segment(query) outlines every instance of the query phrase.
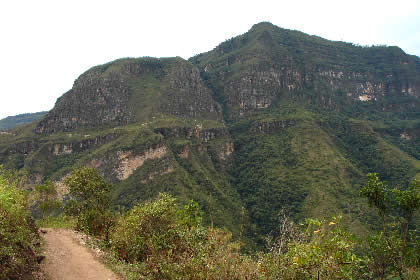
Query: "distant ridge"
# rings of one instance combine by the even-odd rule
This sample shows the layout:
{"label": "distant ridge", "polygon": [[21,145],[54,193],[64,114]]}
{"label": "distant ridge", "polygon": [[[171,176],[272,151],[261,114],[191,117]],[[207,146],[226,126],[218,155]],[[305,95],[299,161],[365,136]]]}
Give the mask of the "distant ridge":
{"label": "distant ridge", "polygon": [[5,118],[0,120],[0,130],[6,130],[14,128],[18,126],[22,125],[38,120],[42,117],[47,113],[47,111],[43,111],[41,112],[20,114],[15,116],[9,116]]}

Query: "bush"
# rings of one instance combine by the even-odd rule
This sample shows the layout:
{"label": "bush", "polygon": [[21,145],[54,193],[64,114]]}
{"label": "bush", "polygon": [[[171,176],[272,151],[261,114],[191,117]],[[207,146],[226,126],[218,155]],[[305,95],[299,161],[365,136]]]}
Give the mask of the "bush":
{"label": "bush", "polygon": [[339,222],[340,218],[333,218],[330,222],[311,219],[306,219],[306,230],[302,231],[295,229],[292,230],[294,239],[292,239],[288,242],[286,247],[282,244],[283,239],[279,239],[272,247],[269,253],[263,256],[261,261],[262,265],[262,270],[267,279],[366,279],[366,261],[358,257],[354,252],[356,242],[352,236],[341,228]]}
{"label": "bush", "polygon": [[36,229],[29,215],[27,208],[27,202],[23,191],[19,187],[23,180],[14,172],[5,171],[0,165],[0,279],[20,279],[26,273],[35,268],[36,264],[36,256],[32,245],[37,238]]}
{"label": "bush", "polygon": [[164,194],[155,201],[135,206],[125,215],[120,218],[117,222],[115,228],[111,234],[111,240],[112,246],[121,258],[129,262],[145,261],[150,255],[162,253],[164,251],[169,251],[171,247],[181,244],[175,244],[177,238],[176,234],[179,227],[175,218],[177,211],[174,197]]}
{"label": "bush", "polygon": [[381,182],[377,173],[369,173],[367,184],[363,186],[360,192],[363,197],[366,197],[370,206],[376,208],[382,224],[382,230],[367,239],[368,253],[370,260],[370,267],[373,272],[375,277],[382,279],[391,275],[398,275],[402,280],[405,276],[411,277],[419,266],[420,262],[420,239],[418,233],[414,230],[410,229],[415,212],[420,209],[420,184],[417,180],[412,181],[409,187],[404,190],[394,188],[390,189],[385,182]]}
{"label": "bush", "polygon": [[178,210],[175,198],[167,194],[160,194],[156,200],[139,204],[118,219],[111,235],[111,246],[117,257],[135,265],[141,265],[143,269],[138,272],[141,276],[150,279],[256,279],[258,272],[256,263],[249,258],[239,255],[239,243],[231,242],[231,234],[225,231],[211,228],[207,229],[201,225],[201,214],[197,203],[190,201],[182,210]]}
{"label": "bush", "polygon": [[68,188],[72,199],[69,200],[66,206],[66,212],[68,215],[76,217],[77,221],[76,228],[94,236],[103,237],[108,241],[109,230],[113,223],[114,218],[110,211],[111,198],[110,197],[110,185],[106,183],[94,168],[80,167],[82,168],[75,169],[70,176],[65,179],[65,184]]}
{"label": "bush", "polygon": [[35,199],[38,200],[42,218],[46,218],[48,216],[56,215],[60,212],[62,205],[61,201],[58,199],[58,195],[55,184],[48,180],[41,184],[35,187],[34,191],[35,193]]}

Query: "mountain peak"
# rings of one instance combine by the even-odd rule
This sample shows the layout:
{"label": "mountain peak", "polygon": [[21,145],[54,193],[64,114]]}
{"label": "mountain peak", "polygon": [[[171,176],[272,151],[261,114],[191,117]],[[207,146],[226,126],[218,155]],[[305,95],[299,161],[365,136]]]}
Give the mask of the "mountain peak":
{"label": "mountain peak", "polygon": [[186,202],[194,198],[215,224],[232,228],[239,237],[238,213],[245,209],[244,235],[257,242],[278,228],[278,213],[284,209],[291,217],[324,216],[340,213],[360,231],[363,221],[371,221],[356,199],[363,172],[377,172],[392,185],[405,185],[415,174],[420,179],[420,58],[406,55],[397,47],[362,47],[348,43],[331,41],[297,31],[278,27],[268,22],[256,23],[248,32],[224,42],[211,51],[195,56],[188,62],[180,58],[125,58],[92,68],[78,78],[71,90],[59,98],[54,108],[40,121],[9,133],[0,133],[0,164],[25,169],[33,185],[48,179],[55,180],[62,187],[62,179],[73,167],[83,165],[94,166],[114,184],[113,203],[129,207],[140,201],[149,199],[161,192],[170,192]]}
{"label": "mountain peak", "polygon": [[280,28],[276,26],[270,22],[266,21],[264,21],[253,25],[251,29],[252,30],[271,29],[278,28]]}

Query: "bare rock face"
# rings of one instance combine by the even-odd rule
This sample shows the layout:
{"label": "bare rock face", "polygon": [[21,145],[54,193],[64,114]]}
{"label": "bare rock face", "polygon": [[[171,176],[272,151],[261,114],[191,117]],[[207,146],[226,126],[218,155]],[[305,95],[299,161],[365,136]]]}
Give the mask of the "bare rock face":
{"label": "bare rock face", "polygon": [[90,137],[90,135],[85,135],[85,139],[72,142],[61,143],[57,143],[48,146],[49,153],[55,156],[69,155],[70,154],[81,153],[92,148],[100,146],[109,142],[118,136],[112,134],[108,134],[106,135],[98,136],[94,137]]}
{"label": "bare rock face", "polygon": [[[278,225],[278,213],[282,208],[299,217],[348,213],[347,219],[356,222],[363,208],[353,212],[352,205],[361,205],[355,198],[364,173],[375,171],[385,175],[392,185],[404,185],[411,175],[418,174],[420,127],[420,59],[406,54],[396,47],[380,47],[366,48],[342,42],[333,42],[298,32],[279,28],[268,23],[254,25],[249,32],[222,43],[212,51],[195,56],[188,61],[181,58],[125,58],[91,68],[76,80],[72,89],[58,99],[54,108],[38,122],[7,132],[0,132],[0,165],[28,171],[28,190],[48,179],[55,182],[61,200],[69,196],[64,182],[73,167],[85,165],[95,168],[114,186],[113,198],[117,204],[129,207],[140,201],[155,197],[160,192],[168,192],[185,200],[194,199],[208,211],[207,217],[214,216],[216,225],[231,226],[239,235],[238,216],[245,206],[250,236],[265,236],[275,231]],[[367,215],[363,220],[371,221]]]}
{"label": "bare rock face", "polygon": [[214,102],[211,91],[205,86],[201,78],[199,70],[188,63],[183,62],[175,64],[169,69],[168,74],[165,80],[167,87],[165,91],[166,98],[163,99],[160,107],[161,111],[167,114],[177,116],[191,118],[196,118],[203,117],[211,119],[220,119],[221,115],[221,110],[218,105]]}
{"label": "bare rock face", "polygon": [[167,152],[166,146],[159,146],[154,149],[150,148],[143,153],[145,154],[139,155],[133,155],[132,152],[119,152],[118,155],[120,162],[117,172],[117,176],[118,180],[124,180],[134,173],[135,170],[143,165],[146,160],[153,159],[162,158]]}
{"label": "bare rock face", "polygon": [[[269,108],[280,96],[289,96],[293,98],[307,100],[320,105],[325,108],[334,109],[338,108],[343,104],[349,104],[367,101],[380,101],[391,96],[410,96],[418,100],[410,102],[411,106],[418,106],[420,94],[420,85],[409,81],[397,82],[384,79],[376,79],[371,72],[356,72],[332,68],[328,70],[313,69],[308,72],[288,68],[287,65],[278,64],[269,69],[258,69],[258,67],[251,67],[230,77],[226,75],[221,77],[222,81],[219,93],[224,99],[226,105],[231,108],[235,117],[245,116],[254,111]],[[313,96],[306,96],[309,91],[315,92]],[[407,108],[400,108],[401,112]]]}
{"label": "bare rock face", "polygon": [[123,59],[90,69],[76,80],[72,89],[58,99],[55,106],[37,126],[35,132],[41,134],[48,134],[56,132],[66,132],[81,128],[94,128],[104,126],[120,126],[139,121],[149,120],[155,116],[168,115],[189,118],[204,118],[217,120],[221,118],[221,109],[212,98],[211,91],[206,87],[201,79],[199,70],[190,63],[180,58],[161,59],[146,58],[142,59]]}
{"label": "bare rock face", "polygon": [[113,73],[107,77],[103,77],[98,69],[94,69],[82,75],[75,83],[71,90],[57,100],[56,105],[38,125],[35,131],[38,133],[52,133],[62,131],[71,131],[77,128],[84,127],[95,127],[103,125],[121,125],[126,124],[134,120],[133,116],[127,109],[129,89],[125,81],[121,75],[117,73]]}
{"label": "bare rock face", "polygon": [[154,128],[154,132],[162,135],[166,138],[174,138],[197,139],[204,142],[208,142],[213,139],[218,138],[225,137],[229,135],[228,129],[224,127],[203,129],[199,127],[169,127],[171,128],[166,127]]}
{"label": "bare rock face", "polygon": [[[189,60],[197,65],[219,98],[229,110],[231,120],[250,116],[257,111],[266,109],[275,104],[279,98],[286,97],[305,103],[310,103],[326,109],[341,111],[344,106],[370,101],[378,102],[377,111],[405,111],[420,107],[420,59],[407,55],[397,47],[381,47],[365,48],[347,43],[329,41],[315,36],[311,36],[295,31],[282,29],[268,23],[262,23],[256,25],[246,33],[222,43],[212,51],[195,56]],[[390,99],[399,98],[398,106]]]}

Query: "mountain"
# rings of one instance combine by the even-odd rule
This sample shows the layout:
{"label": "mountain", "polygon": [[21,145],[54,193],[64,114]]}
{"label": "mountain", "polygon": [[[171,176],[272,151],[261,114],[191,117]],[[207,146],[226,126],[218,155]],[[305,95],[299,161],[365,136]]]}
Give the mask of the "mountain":
{"label": "mountain", "polygon": [[0,120],[0,131],[4,131],[13,128],[18,127],[16,126],[27,124],[40,119],[42,117],[48,112],[44,111],[43,112],[31,113],[22,114],[14,116],[10,116]]}
{"label": "mountain", "polygon": [[134,203],[154,197],[160,192],[171,192],[183,202],[191,198],[198,201],[209,223],[228,227],[238,237],[242,223],[249,246],[262,245],[264,235],[277,232],[279,212],[283,210],[296,219],[343,214],[345,223],[354,231],[362,234],[378,223],[358,193],[367,172],[378,172],[389,184],[404,187],[414,177],[420,178],[420,58],[406,54],[397,47],[362,47],[347,43],[330,41],[296,31],[288,30],[264,22],[255,25],[246,33],[222,43],[214,49],[186,60],[179,58],[125,58],[89,69],[76,80],[72,89],[57,100],[55,107],[40,120],[14,130],[12,134],[0,134],[0,162],[6,166],[27,170],[30,185],[37,184],[49,178],[56,181],[62,196],[67,195],[61,180],[76,166],[85,165],[97,168],[114,187],[113,195],[115,207],[131,207]]}

